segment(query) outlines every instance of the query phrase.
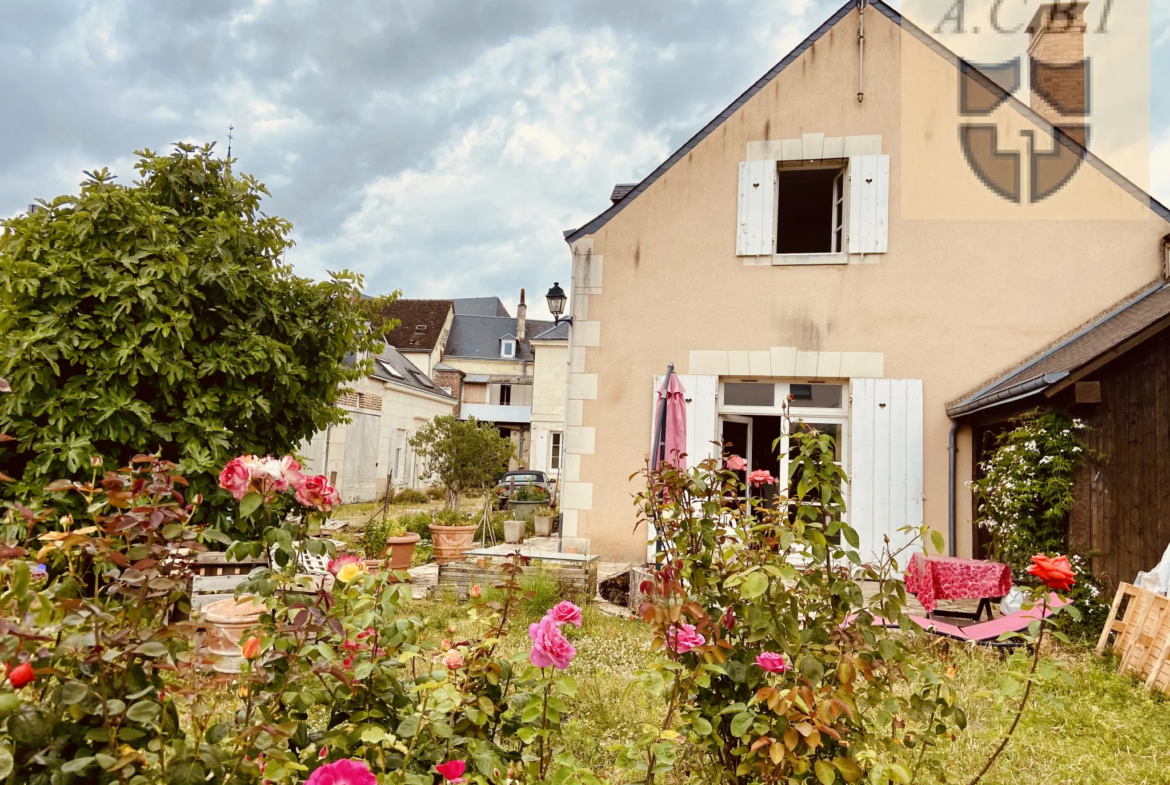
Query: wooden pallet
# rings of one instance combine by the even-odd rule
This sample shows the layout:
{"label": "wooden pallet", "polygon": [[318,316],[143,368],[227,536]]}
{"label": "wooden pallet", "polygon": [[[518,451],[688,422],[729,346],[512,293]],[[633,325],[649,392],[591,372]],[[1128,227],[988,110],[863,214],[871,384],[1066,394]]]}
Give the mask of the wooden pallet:
{"label": "wooden pallet", "polygon": [[[1170,692],[1170,668],[1166,667],[1170,649],[1170,598],[1158,595],[1128,583],[1121,583],[1112,604],[1109,616],[1095,650],[1099,656],[1109,650],[1120,655],[1118,673],[1145,677],[1147,689]],[[1110,646],[1110,637],[1115,634],[1115,638]]]}

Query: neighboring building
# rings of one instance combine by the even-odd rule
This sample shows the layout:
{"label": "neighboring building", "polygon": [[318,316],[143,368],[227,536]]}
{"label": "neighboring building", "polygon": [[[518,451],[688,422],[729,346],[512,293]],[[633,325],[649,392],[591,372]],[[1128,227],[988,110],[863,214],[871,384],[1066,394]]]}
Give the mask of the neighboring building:
{"label": "neighboring building", "polygon": [[[688,394],[688,463],[716,454],[715,442],[726,439],[757,468],[788,478],[786,413],[834,434],[848,481],[849,523],[859,531],[865,555],[906,542],[901,527],[925,523],[942,533],[958,556],[973,553],[971,497],[962,490],[973,475],[972,426],[949,418],[946,407],[1111,306],[1162,279],[1170,212],[1053,126],[1064,119],[998,95],[999,88],[879,0],[864,8],[864,94],[859,96],[859,4],[850,2],[655,170],[592,221],[566,234],[573,260],[567,420],[561,494],[565,535],[590,538],[592,552],[623,562],[646,557],[645,538],[633,532],[632,473],[641,468],[649,449],[655,386],[672,361]],[[980,90],[991,98],[971,125],[954,128],[954,108]],[[999,153],[994,135],[978,137],[988,123],[1003,124],[1025,149]],[[998,165],[1009,187],[996,192],[973,169]],[[1056,34],[1038,14],[1033,43]],[[989,157],[959,143],[991,139]],[[1032,187],[1026,199],[1011,188],[1011,174]]]}
{"label": "neighboring building", "polygon": [[[497,298],[477,298],[456,301],[456,313],[442,359],[443,377],[450,384],[453,370],[461,371],[459,416],[492,423],[513,442],[515,453],[511,468],[536,468],[534,461],[545,464],[549,459],[553,433],[563,432],[563,417],[558,420],[547,402],[548,391],[543,388],[539,413],[540,433],[549,434],[543,437],[535,459],[532,449],[535,383],[538,365],[548,357],[553,364],[564,363],[564,352],[557,358],[557,347],[566,341],[554,329],[554,322],[527,319],[525,295],[522,289],[516,317],[487,314],[508,312]],[[541,355],[537,361],[537,348],[542,346]]]}
{"label": "neighboring building", "polygon": [[534,355],[531,433],[531,442],[528,468],[545,471],[554,480],[559,479],[563,455],[566,392],[569,354],[568,341],[570,324],[564,322],[533,335],[530,341]]}
{"label": "neighboring building", "polygon": [[350,413],[351,422],[333,426],[315,436],[302,450],[306,458],[306,472],[326,474],[337,487],[345,504],[383,499],[389,481],[396,490],[425,484],[426,470],[408,441],[418,429],[438,416],[452,414],[456,401],[394,347],[388,346],[374,360],[373,374],[355,383],[338,404]]}
{"label": "neighboring building", "polygon": [[427,376],[431,376],[435,366],[442,360],[443,348],[447,342],[454,318],[454,304],[452,300],[417,300],[399,299],[385,309],[382,315],[398,320],[401,324],[385,336],[387,343],[403,354]]}

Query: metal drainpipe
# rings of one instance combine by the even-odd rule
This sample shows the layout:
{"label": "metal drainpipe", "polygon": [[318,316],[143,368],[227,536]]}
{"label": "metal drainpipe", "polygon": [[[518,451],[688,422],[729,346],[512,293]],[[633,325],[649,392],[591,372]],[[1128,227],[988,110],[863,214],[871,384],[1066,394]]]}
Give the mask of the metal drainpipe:
{"label": "metal drainpipe", "polygon": [[948,531],[948,550],[950,556],[956,556],[956,513],[957,505],[956,482],[957,452],[957,434],[959,427],[959,422],[952,420],[952,426],[949,433],[949,443],[948,447],[949,459],[949,488]]}

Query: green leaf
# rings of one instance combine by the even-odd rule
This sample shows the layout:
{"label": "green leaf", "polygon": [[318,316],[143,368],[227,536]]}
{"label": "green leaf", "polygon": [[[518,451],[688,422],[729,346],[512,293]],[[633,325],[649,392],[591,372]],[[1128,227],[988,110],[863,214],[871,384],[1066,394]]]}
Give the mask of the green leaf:
{"label": "green leaf", "polygon": [[887,661],[892,660],[896,657],[898,651],[896,642],[888,638],[885,638],[878,642],[878,652],[882,659]]}
{"label": "green leaf", "polygon": [[246,494],[239,504],[239,513],[242,518],[249,518],[261,505],[263,498],[259,493],[251,492]]}
{"label": "green leaf", "polygon": [[748,712],[740,712],[733,717],[730,726],[732,735],[736,737],[741,737],[745,735],[750,728],[756,716]]}
{"label": "green leaf", "polygon": [[379,744],[389,737],[383,728],[376,726],[367,726],[360,734],[361,741],[368,744]]}
{"label": "green leaf", "polygon": [[24,598],[28,593],[30,585],[30,570],[27,562],[21,561],[15,561],[13,564],[13,579],[12,590],[16,597],[20,598]]}
{"label": "green leaf", "polygon": [[93,756],[88,756],[72,759],[61,766],[61,771],[70,774],[75,774],[80,772],[92,764],[95,760]]}
{"label": "green leaf", "polygon": [[937,531],[931,531],[931,538],[937,554],[943,554],[945,547],[945,542],[941,533]]}
{"label": "green leaf", "polygon": [[87,685],[81,682],[71,681],[64,684],[61,689],[61,696],[62,702],[68,705],[79,703],[88,695],[89,689]]}
{"label": "green leaf", "polygon": [[148,724],[154,721],[155,717],[159,714],[161,708],[158,703],[151,701],[140,701],[131,705],[126,712],[126,718],[132,721],[143,724]]}
{"label": "green leaf", "polygon": [[862,772],[858,764],[849,758],[845,757],[838,757],[833,759],[833,764],[847,783],[854,783],[860,780],[862,776]]}
{"label": "green leaf", "polygon": [[860,540],[857,531],[848,526],[842,526],[842,532],[847,542],[852,548],[860,548]]}
{"label": "green leaf", "polygon": [[152,657],[159,657],[167,655],[168,651],[165,645],[160,641],[148,641],[141,644],[134,649],[135,653],[141,654]]}
{"label": "green leaf", "polygon": [[764,572],[758,571],[748,575],[741,588],[741,596],[745,599],[753,599],[762,595],[768,589],[769,583],[767,575]]}
{"label": "green leaf", "polygon": [[13,770],[14,764],[13,757],[10,751],[6,748],[0,747],[0,779],[7,779]]}
{"label": "green leaf", "polygon": [[824,676],[824,667],[814,655],[810,654],[806,654],[801,660],[799,664],[799,669],[802,676],[814,685]]}
{"label": "green leaf", "polygon": [[814,764],[814,769],[817,780],[823,785],[832,785],[836,780],[836,771],[831,764],[823,760],[816,760]]}
{"label": "green leaf", "polygon": [[576,680],[569,676],[565,676],[556,680],[555,684],[559,692],[567,697],[574,697],[577,693],[578,686]]}
{"label": "green leaf", "polygon": [[690,724],[694,730],[701,735],[706,736],[711,734],[713,730],[712,724],[706,719],[700,716],[691,717]]}
{"label": "green leaf", "polygon": [[205,734],[205,740],[210,744],[214,745],[219,743],[226,739],[233,727],[233,723],[225,721],[215,724],[208,728]]}

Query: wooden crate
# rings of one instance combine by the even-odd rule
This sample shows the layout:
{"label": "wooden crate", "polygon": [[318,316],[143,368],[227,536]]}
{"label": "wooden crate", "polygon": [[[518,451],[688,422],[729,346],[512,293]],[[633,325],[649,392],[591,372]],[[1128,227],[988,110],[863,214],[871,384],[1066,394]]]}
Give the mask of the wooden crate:
{"label": "wooden crate", "polygon": [[[589,603],[597,593],[598,560],[576,563],[559,563],[546,560],[534,559],[528,566],[523,568],[523,576],[541,573],[561,584],[561,595],[579,604]],[[499,570],[504,560],[482,558],[475,561],[449,563],[439,565],[438,592],[450,591],[460,598],[468,598],[470,586],[477,585],[483,588],[490,588],[502,583],[504,579]]]}
{"label": "wooden crate", "polygon": [[[1147,689],[1170,692],[1170,669],[1167,665],[1167,659],[1170,654],[1170,598],[1161,596],[1127,583],[1122,583],[1118,588],[1106,623],[1096,649],[1098,655],[1103,655],[1108,649],[1120,656],[1119,673],[1128,673],[1145,678]],[[1116,635],[1111,645],[1109,638]]]}

